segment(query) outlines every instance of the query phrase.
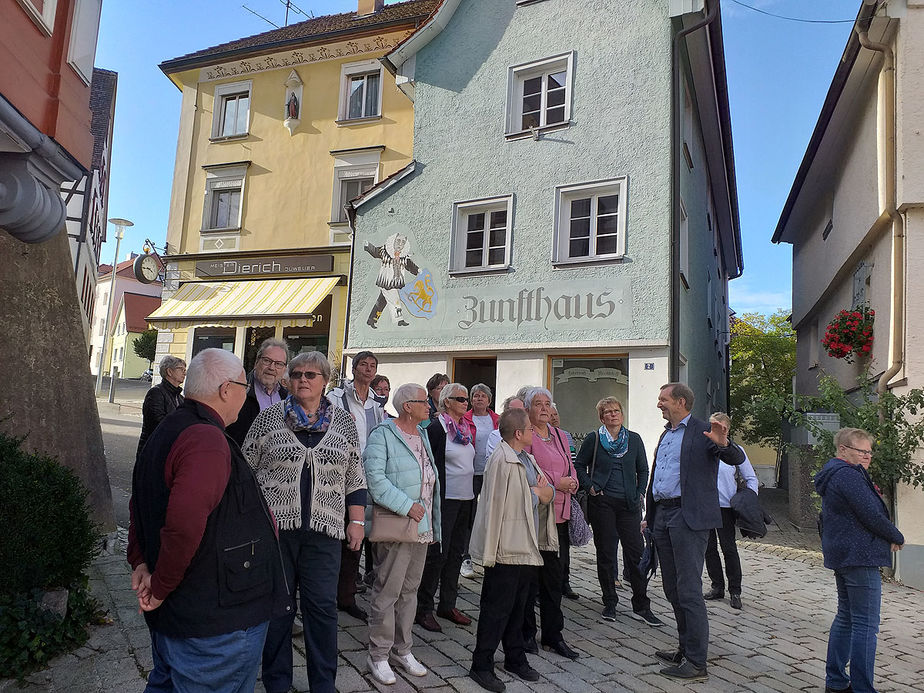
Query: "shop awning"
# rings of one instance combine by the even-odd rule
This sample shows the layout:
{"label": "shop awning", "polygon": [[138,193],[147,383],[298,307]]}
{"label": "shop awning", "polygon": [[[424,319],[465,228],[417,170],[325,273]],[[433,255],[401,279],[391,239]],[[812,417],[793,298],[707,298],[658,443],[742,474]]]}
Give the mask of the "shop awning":
{"label": "shop awning", "polygon": [[192,326],[249,327],[288,327],[312,325],[316,317],[312,312],[339,282],[339,277],[213,282],[189,282],[184,284],[146,319],[155,329],[173,329]]}

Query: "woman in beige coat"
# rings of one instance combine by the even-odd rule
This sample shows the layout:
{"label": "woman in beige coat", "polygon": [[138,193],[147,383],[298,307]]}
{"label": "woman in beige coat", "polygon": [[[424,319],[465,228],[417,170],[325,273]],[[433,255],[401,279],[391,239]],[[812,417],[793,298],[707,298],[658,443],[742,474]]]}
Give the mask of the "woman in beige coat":
{"label": "woman in beige coat", "polygon": [[558,541],[554,515],[549,509],[555,492],[547,477],[524,447],[532,443],[532,428],[525,410],[513,409],[500,416],[499,429],[503,441],[495,450],[486,466],[484,482],[470,542],[471,559],[485,568],[476,641],[470,677],[486,690],[501,692],[505,686],[494,673],[494,654],[500,641],[504,644],[505,670],[526,681],[538,681],[539,675],[527,662],[522,626],[525,603],[534,570],[544,562],[539,551],[558,551]]}

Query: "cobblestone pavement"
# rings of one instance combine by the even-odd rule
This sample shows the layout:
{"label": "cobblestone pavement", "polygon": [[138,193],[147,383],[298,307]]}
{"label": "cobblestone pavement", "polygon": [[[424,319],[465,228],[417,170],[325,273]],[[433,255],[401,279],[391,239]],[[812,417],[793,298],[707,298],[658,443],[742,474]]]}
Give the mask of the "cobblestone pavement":
{"label": "cobblestone pavement", "polygon": [[[649,587],[653,610],[667,622],[666,628],[653,629],[628,618],[629,592],[621,591],[620,617],[616,623],[602,623],[592,548],[572,551],[572,584],[581,597],[578,601],[565,600],[566,641],[582,655],[575,663],[545,651],[529,659],[542,678],[533,685],[513,679],[498,665],[498,673],[511,693],[565,691],[572,693],[603,691],[659,692],[688,691],[780,692],[822,690],[827,631],[836,607],[833,574],[822,567],[819,552],[785,545],[789,530],[785,527],[760,542],[746,542],[741,551],[744,572],[743,611],[733,611],[726,602],[708,602],[711,630],[707,681],[691,684],[674,682],[659,675],[653,651],[676,646],[675,624],[657,576]],[[95,561],[90,578],[94,592],[108,609],[114,624],[95,628],[85,647],[58,658],[45,670],[32,675],[23,686],[9,680],[0,682],[0,693],[143,691],[145,674],[152,666],[148,635],[142,618],[137,614],[126,563],[121,556],[104,556]],[[432,634],[415,627],[415,654],[431,671],[417,680],[399,672],[396,686],[374,685],[364,669],[366,626],[341,613],[338,690],[345,692],[374,691],[470,692],[482,690],[467,678],[476,625],[464,629],[443,621],[443,634]],[[877,681],[880,692],[924,691],[924,593],[888,581],[883,587],[882,620],[877,660]],[[460,609],[477,617],[480,579],[460,579]],[[308,691],[301,643],[297,642],[295,687],[299,691]],[[359,596],[360,605],[368,607],[365,595]]]}

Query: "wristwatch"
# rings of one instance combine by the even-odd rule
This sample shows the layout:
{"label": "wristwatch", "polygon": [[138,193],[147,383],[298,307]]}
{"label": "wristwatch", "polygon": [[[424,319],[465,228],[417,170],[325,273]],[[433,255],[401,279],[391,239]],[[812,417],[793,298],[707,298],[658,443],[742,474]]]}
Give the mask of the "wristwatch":
{"label": "wristwatch", "polygon": [[365,525],[365,521],[359,520],[350,520],[351,525],[352,524],[356,524],[362,526],[363,526]]}

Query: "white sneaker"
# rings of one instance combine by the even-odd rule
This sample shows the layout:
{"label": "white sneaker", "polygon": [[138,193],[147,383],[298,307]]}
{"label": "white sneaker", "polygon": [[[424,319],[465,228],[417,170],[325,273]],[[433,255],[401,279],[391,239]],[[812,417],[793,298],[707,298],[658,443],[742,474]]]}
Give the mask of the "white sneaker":
{"label": "white sneaker", "polygon": [[460,570],[460,575],[465,578],[472,578],[475,576],[475,572],[474,567],[470,559],[465,559],[462,563]]}
{"label": "white sneaker", "polygon": [[421,677],[427,675],[428,671],[414,656],[411,652],[403,656],[392,654],[392,659],[408,673],[414,676]]}
{"label": "white sneaker", "polygon": [[387,685],[395,684],[397,679],[388,662],[384,661],[375,662],[371,658],[367,656],[367,665],[373,678],[380,683]]}

